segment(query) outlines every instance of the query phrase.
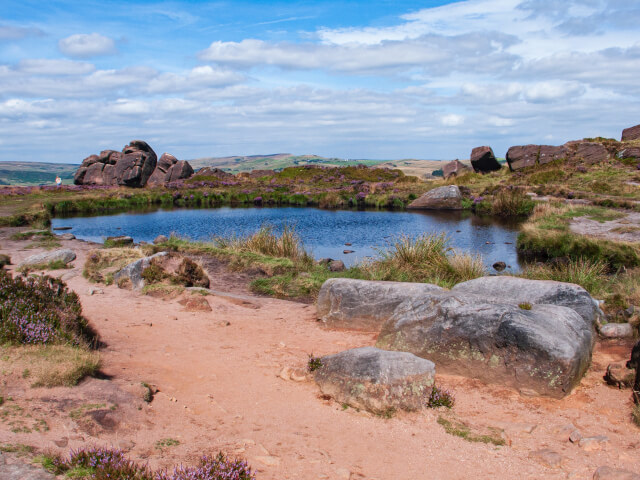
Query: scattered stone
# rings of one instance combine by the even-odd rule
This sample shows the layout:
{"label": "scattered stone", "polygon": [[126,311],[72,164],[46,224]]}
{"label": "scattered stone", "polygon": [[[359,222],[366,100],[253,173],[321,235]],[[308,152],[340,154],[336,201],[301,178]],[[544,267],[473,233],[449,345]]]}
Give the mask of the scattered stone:
{"label": "scattered stone", "polygon": [[579,443],[582,439],[583,438],[581,433],[580,431],[576,429],[569,435],[569,441],[572,443]]}
{"label": "scattered stone", "polygon": [[599,333],[602,337],[607,338],[630,338],[634,336],[634,329],[632,325],[628,323],[609,323],[599,327]]}
{"label": "scattered stone", "polygon": [[168,252],[160,252],[151,256],[140,259],[126,266],[114,275],[114,281],[117,285],[121,285],[124,282],[129,281],[134,289],[142,289],[145,284],[142,274],[143,270],[150,266],[152,259],[168,255]]}
{"label": "scattered stone", "polygon": [[561,468],[563,459],[561,455],[553,450],[547,449],[542,449],[530,453],[529,458],[547,467],[552,468]]}
{"label": "scattered stone", "polygon": [[[407,300],[397,307],[391,317],[382,327],[376,346],[383,349],[409,352],[434,361],[441,372],[475,378],[490,383],[498,383],[519,389],[529,389],[537,394],[560,398],[568,394],[579,382],[590,362],[593,342],[592,329],[573,309],[562,306],[544,304],[534,305],[529,309],[480,295],[454,291],[443,294],[419,297]],[[509,302],[514,301],[508,291],[497,289]]]}
{"label": "scattered stone", "polygon": [[348,246],[352,246],[352,243],[346,243],[343,245]]}
{"label": "scattered stone", "polygon": [[457,176],[464,173],[471,171],[469,167],[461,162],[457,158],[456,160],[449,162],[442,167],[443,173],[443,178],[447,179],[453,176]]}
{"label": "scattered stone", "polygon": [[448,210],[462,210],[462,195],[458,186],[454,185],[449,185],[432,189],[410,203],[406,208],[413,209]]}
{"label": "scattered stone", "polygon": [[165,243],[170,239],[164,235],[159,235],[153,240],[153,244],[158,244]]}
{"label": "scattered stone", "polygon": [[389,319],[397,306],[407,299],[417,297],[424,297],[445,292],[443,288],[429,284],[401,282],[371,281],[337,278],[326,280],[319,292],[317,303],[317,311],[318,319],[324,323],[326,327],[373,332],[379,332],[384,322]]}
{"label": "scattered stone", "polygon": [[208,312],[213,311],[208,301],[204,296],[196,294],[187,296],[180,299],[178,303],[185,307],[185,311],[192,312],[202,312],[206,311]]}
{"label": "scattered stone", "polygon": [[70,230],[73,228],[70,226],[63,226],[59,227],[55,227],[51,229],[54,231],[59,231]]}
{"label": "scattered stone", "polygon": [[488,173],[488,172],[500,170],[502,167],[495,157],[493,150],[488,146],[473,147],[470,158],[472,166],[475,172],[482,173]]}
{"label": "scattered stone", "polygon": [[640,480],[640,475],[634,473],[628,470],[616,469],[606,466],[601,466],[595,471],[593,476],[593,480]]}
{"label": "scattered stone", "polygon": [[76,255],[71,249],[59,249],[56,250],[39,254],[33,255],[22,261],[18,266],[18,268],[33,266],[45,265],[54,262],[62,262],[66,265],[76,259]]}
{"label": "scattered stone", "polygon": [[72,240],[76,239],[75,235],[74,235],[70,233],[66,233],[64,234],[58,235],[58,238],[61,240]]}
{"label": "scattered stone", "polygon": [[558,305],[571,308],[579,314],[590,327],[595,323],[596,317],[601,313],[598,304],[585,289],[575,284],[545,280],[532,280],[509,276],[488,276],[460,283],[453,287],[451,291],[462,294],[472,294],[501,299],[509,299],[509,302],[517,305],[521,303]]}
{"label": "scattered stone", "polygon": [[502,261],[499,261],[495,263],[491,266],[497,271],[500,272],[506,269],[506,263]]}
{"label": "scattered stone", "polygon": [[640,125],[635,125],[637,126],[630,127],[623,130],[622,133],[621,140],[624,141],[628,141],[640,139]]}
{"label": "scattered stone", "polygon": [[61,438],[52,442],[57,446],[61,448],[63,448],[67,446],[69,441],[68,437],[63,437]]}
{"label": "scattered stone", "polygon": [[600,450],[604,444],[609,441],[608,437],[601,435],[600,436],[588,437],[583,437],[578,443],[581,448],[586,451],[593,451]]}
{"label": "scattered stone", "polygon": [[110,236],[106,238],[105,242],[111,246],[116,247],[122,247],[126,246],[133,245],[134,242],[132,237],[122,235],[124,236]]}
{"label": "scattered stone", "polygon": [[353,250],[343,250],[343,253],[346,254],[355,253],[355,251]]}
{"label": "scattered stone", "polygon": [[609,364],[607,368],[604,378],[607,384],[618,387],[620,389],[632,387],[635,377],[635,370],[624,366],[620,364]]}
{"label": "scattered stone", "polygon": [[333,260],[329,263],[328,267],[331,272],[341,272],[345,270],[346,269],[345,265],[342,261],[338,260]]}
{"label": "scattered stone", "polygon": [[95,294],[104,294],[104,292],[102,289],[98,288],[89,288],[88,292],[86,293],[91,296]]}
{"label": "scattered stone", "polygon": [[372,347],[362,347],[323,357],[321,367],[314,371],[314,378],[324,395],[328,395],[340,403],[344,403],[355,408],[361,408],[373,413],[384,414],[394,409],[419,410],[425,406],[425,399],[431,392],[435,376],[435,366],[433,362],[405,352],[394,352],[382,350]]}

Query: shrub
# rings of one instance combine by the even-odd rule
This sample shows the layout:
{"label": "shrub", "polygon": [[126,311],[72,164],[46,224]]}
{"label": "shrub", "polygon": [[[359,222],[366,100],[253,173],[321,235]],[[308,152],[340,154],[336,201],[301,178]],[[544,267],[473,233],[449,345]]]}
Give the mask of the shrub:
{"label": "shrub", "polygon": [[178,283],[187,287],[191,287],[195,286],[204,288],[208,288],[210,284],[210,280],[204,271],[202,267],[192,260],[188,258],[184,258],[179,266],[175,275],[175,278]]}
{"label": "shrub", "polygon": [[632,410],[632,419],[635,424],[639,427],[640,427],[640,404],[635,404]]}
{"label": "shrub", "polygon": [[532,304],[528,302],[523,302],[518,304],[519,308],[525,310],[531,310],[532,308]]}
{"label": "shrub", "polygon": [[427,401],[427,407],[432,408],[437,408],[443,406],[450,409],[454,406],[455,400],[454,396],[447,390],[438,388],[435,384],[432,390]]}
{"label": "shrub", "polygon": [[309,354],[308,359],[307,367],[309,372],[312,372],[322,368],[323,364],[322,359],[321,357],[316,357],[312,354]]}
{"label": "shrub", "polygon": [[86,320],[81,315],[82,307],[76,294],[68,289],[62,280],[46,276],[40,276],[24,278],[18,277],[14,279],[8,272],[0,270],[0,342],[14,344],[36,344],[67,343],[80,344],[93,339]]}
{"label": "shrub", "polygon": [[141,276],[145,280],[145,284],[153,284],[158,283],[162,281],[168,277],[167,273],[163,270],[161,266],[156,263],[154,257],[151,261],[149,266],[142,271]]}

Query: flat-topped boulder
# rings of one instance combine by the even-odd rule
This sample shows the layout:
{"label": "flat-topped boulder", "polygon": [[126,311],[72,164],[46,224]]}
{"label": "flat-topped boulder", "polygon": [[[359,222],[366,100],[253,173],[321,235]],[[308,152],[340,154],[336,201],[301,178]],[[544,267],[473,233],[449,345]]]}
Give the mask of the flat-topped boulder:
{"label": "flat-topped boulder", "polygon": [[414,411],[424,407],[433,387],[435,376],[435,366],[433,362],[416,356],[410,353],[387,351],[371,347],[364,347],[345,351],[320,358],[321,365],[314,373],[314,378],[324,395],[332,397],[335,401],[378,414],[383,414],[393,409],[400,409]]}
{"label": "flat-topped boulder", "polygon": [[631,127],[627,128],[622,131],[621,140],[624,141],[629,141],[636,140],[640,139],[640,125],[638,125]]}
{"label": "flat-topped boulder", "polygon": [[[452,291],[441,295],[408,300],[399,305],[390,319],[383,325],[376,346],[383,349],[409,352],[437,363],[440,372],[480,379],[485,382],[509,386],[534,395],[542,395],[560,398],[566,395],[579,383],[591,360],[593,330],[575,310],[564,306],[531,304],[520,306],[509,303],[489,303],[484,296]],[[503,298],[511,300],[507,293],[502,293]]]}
{"label": "flat-topped boulder", "polygon": [[507,162],[511,171],[514,171],[537,165],[542,165],[557,160],[566,158],[567,154],[567,150],[565,146],[536,145],[515,146],[510,147],[506,155]]}
{"label": "flat-topped boulder", "polygon": [[412,202],[406,207],[410,209],[450,210],[462,210],[462,195],[458,186],[454,185],[449,185],[436,188],[427,192]]}
{"label": "flat-topped boulder", "polygon": [[500,170],[502,167],[497,160],[491,147],[487,146],[473,147],[470,158],[472,166],[475,172],[480,173],[488,173],[492,171]]}
{"label": "flat-topped boulder", "polygon": [[478,295],[488,298],[492,298],[517,305],[522,303],[537,304],[548,304],[568,307],[574,310],[583,318],[586,325],[590,328],[594,326],[597,316],[601,313],[598,304],[584,288],[575,284],[546,280],[533,280],[503,275],[504,276],[486,276],[457,284],[451,290],[457,294],[469,294]]}
{"label": "flat-topped boulder", "polygon": [[317,311],[318,319],[326,326],[330,328],[345,329],[372,332],[379,332],[384,322],[390,318],[396,307],[407,299],[427,296],[445,292],[443,288],[430,284],[401,282],[371,281],[341,278],[334,278],[325,281],[320,290],[317,302]]}
{"label": "flat-topped boulder", "polygon": [[60,249],[33,255],[20,262],[17,268],[35,266],[45,266],[52,263],[62,262],[66,265],[76,259],[76,255],[71,249]]}

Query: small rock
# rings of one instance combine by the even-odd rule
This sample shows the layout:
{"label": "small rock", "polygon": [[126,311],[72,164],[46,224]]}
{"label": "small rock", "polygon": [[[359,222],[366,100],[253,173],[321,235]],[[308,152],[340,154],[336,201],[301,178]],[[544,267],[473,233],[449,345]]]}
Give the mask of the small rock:
{"label": "small rock", "polygon": [[290,379],[297,382],[303,382],[307,380],[307,375],[305,370],[300,368],[294,370],[292,370],[290,374]]}
{"label": "small rock", "polygon": [[133,238],[129,236],[108,236],[105,242],[113,246],[119,247],[122,246],[132,245],[133,243]]}
{"label": "small rock", "polygon": [[620,364],[611,364],[607,366],[607,370],[604,378],[607,384],[617,387],[621,389],[625,388],[629,388],[633,385],[635,378],[635,370],[626,367]]}
{"label": "small rock", "polygon": [[290,367],[286,366],[284,366],[278,375],[278,377],[286,381],[290,380],[291,376],[291,371]]}
{"label": "small rock", "polygon": [[499,272],[503,271],[506,267],[506,263],[502,261],[495,262],[492,266],[495,270]]}
{"label": "small rock", "polygon": [[599,330],[600,335],[605,338],[629,338],[634,336],[634,330],[631,324],[627,323],[609,323],[600,327]]}
{"label": "small rock", "polygon": [[68,445],[69,439],[66,437],[62,437],[62,438],[58,440],[54,440],[53,444],[54,443],[57,446],[61,448],[65,447]]}
{"label": "small rock", "polygon": [[580,447],[584,450],[589,452],[592,451],[600,450],[604,444],[609,441],[608,437],[601,435],[602,436],[586,437],[582,438],[578,443]]}
{"label": "small rock", "polygon": [[542,449],[530,453],[529,458],[545,466],[552,468],[560,468],[563,460],[562,456],[558,453],[549,449]]}
{"label": "small rock", "polygon": [[158,244],[165,243],[170,239],[164,235],[158,235],[153,241],[154,244]]}
{"label": "small rock", "polygon": [[76,239],[75,235],[74,235],[70,233],[64,233],[66,234],[58,235],[58,238],[61,240],[72,240]]}
{"label": "small rock", "polygon": [[346,243],[343,245],[348,246],[352,246],[352,243]]}
{"label": "small rock", "polygon": [[610,467],[606,466],[600,466],[595,472],[593,476],[593,480],[640,480],[640,475],[634,473],[627,470],[618,469],[614,469]]}
{"label": "small rock", "polygon": [[355,251],[353,250],[343,250],[343,253],[346,254],[355,253]]}
{"label": "small rock", "polygon": [[87,293],[91,296],[97,294],[104,294],[104,292],[102,289],[96,288],[90,288]]}
{"label": "small rock", "polygon": [[178,303],[184,306],[186,311],[194,312],[213,311],[208,301],[205,296],[199,295],[191,295],[181,299]]}
{"label": "small rock", "polygon": [[624,310],[624,315],[627,319],[631,317],[635,313],[635,309],[636,310],[634,305],[630,305],[627,309]]}
{"label": "small rock", "polygon": [[583,437],[580,431],[576,429],[569,435],[569,441],[572,443],[576,443],[580,442]]}
{"label": "small rock", "polygon": [[330,271],[335,272],[340,272],[345,270],[345,265],[342,261],[338,260],[334,260],[330,262],[328,266]]}
{"label": "small rock", "polygon": [[57,231],[71,230],[73,228],[70,226],[63,226],[59,227],[56,227],[52,228],[52,230]]}

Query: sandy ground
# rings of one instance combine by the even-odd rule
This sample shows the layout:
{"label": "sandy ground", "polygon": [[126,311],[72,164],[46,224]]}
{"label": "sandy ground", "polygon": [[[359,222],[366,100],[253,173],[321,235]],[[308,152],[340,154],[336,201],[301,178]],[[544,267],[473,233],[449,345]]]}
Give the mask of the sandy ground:
{"label": "sandy ground", "polygon": [[[106,379],[90,379],[73,388],[31,388],[14,373],[2,371],[2,394],[13,398],[31,417],[44,419],[50,430],[30,433],[12,433],[6,423],[0,423],[0,444],[25,444],[62,453],[82,445],[113,445],[126,450],[133,459],[148,461],[154,468],[194,462],[202,455],[223,451],[246,458],[258,474],[258,479],[515,479],[590,479],[600,465],[640,472],[640,430],[630,422],[631,392],[607,386],[601,378],[608,363],[625,361],[633,342],[598,342],[591,368],[579,387],[564,400],[527,398],[510,389],[486,385],[470,379],[438,375],[437,383],[454,392],[457,401],[452,413],[429,409],[419,413],[399,413],[390,419],[369,415],[322,398],[316,385],[309,379],[283,379],[282,368],[304,369],[309,353],[321,355],[375,343],[374,334],[326,330],[317,323],[315,306],[263,297],[244,299],[218,295],[207,297],[213,312],[186,312],[176,299],[162,300],[112,286],[98,286],[104,293],[88,294],[95,287],[80,275],[89,244],[74,240],[61,242],[79,255],[72,270],[51,272],[65,277],[70,287],[78,293],[87,317],[98,331],[107,346],[101,351]],[[503,429],[507,447],[472,443],[446,433],[436,420],[442,414],[452,415],[476,428],[495,427]],[[0,253],[9,253],[14,264],[39,250],[23,250],[27,243],[7,240],[10,229],[0,230]],[[216,271],[215,288],[239,295],[252,295],[236,279],[225,284],[223,272]],[[606,436],[608,440],[579,447],[567,438],[577,428],[584,437]],[[139,382],[150,383],[159,389],[151,405],[141,401]],[[78,418],[71,413],[88,404],[103,405],[94,413]],[[548,455],[546,461],[533,453],[542,449],[559,453],[558,465]],[[158,442],[167,439],[179,440],[179,445],[161,447]]]}

